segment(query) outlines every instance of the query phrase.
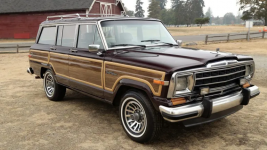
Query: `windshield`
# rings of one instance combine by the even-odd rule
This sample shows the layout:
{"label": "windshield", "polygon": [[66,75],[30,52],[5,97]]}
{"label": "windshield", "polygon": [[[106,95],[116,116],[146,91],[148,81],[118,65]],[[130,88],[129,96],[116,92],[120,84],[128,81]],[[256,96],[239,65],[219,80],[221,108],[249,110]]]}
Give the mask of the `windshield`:
{"label": "windshield", "polygon": [[178,45],[161,22],[155,21],[144,21],[128,20],[126,21],[106,21],[101,23],[102,28],[108,47],[111,48],[121,46],[135,46],[133,45],[139,46],[160,44],[165,45],[165,44],[172,45]]}

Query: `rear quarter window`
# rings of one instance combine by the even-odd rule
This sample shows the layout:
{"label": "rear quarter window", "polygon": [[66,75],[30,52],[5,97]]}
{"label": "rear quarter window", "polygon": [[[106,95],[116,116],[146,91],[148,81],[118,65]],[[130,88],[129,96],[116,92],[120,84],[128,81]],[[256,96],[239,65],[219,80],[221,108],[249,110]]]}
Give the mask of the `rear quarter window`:
{"label": "rear quarter window", "polygon": [[44,27],[42,30],[38,43],[41,44],[43,44],[54,45],[55,41],[55,39],[56,27]]}

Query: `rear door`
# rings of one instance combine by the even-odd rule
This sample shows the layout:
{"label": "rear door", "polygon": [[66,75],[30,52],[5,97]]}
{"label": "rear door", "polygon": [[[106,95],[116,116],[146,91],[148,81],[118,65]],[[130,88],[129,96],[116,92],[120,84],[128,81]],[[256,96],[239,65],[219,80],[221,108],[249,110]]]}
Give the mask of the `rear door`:
{"label": "rear door", "polygon": [[[44,26],[40,26],[39,32],[36,42],[36,44],[32,45],[29,52],[30,54],[30,65],[33,69],[35,73],[41,73],[41,66],[45,65],[46,66],[48,65],[49,61],[49,54],[50,48],[54,46],[55,44],[56,31],[56,27],[55,25],[49,26],[51,25],[48,25]],[[41,74],[37,74],[37,75],[42,76]]]}
{"label": "rear door", "polygon": [[70,48],[71,50],[74,46],[76,30],[76,25],[59,25],[58,24],[57,29],[56,43],[54,47],[51,47],[50,54],[50,64],[52,65],[56,75],[58,82],[67,86],[69,86],[69,56]]}
{"label": "rear door", "polygon": [[100,49],[104,49],[102,41],[99,35],[99,32],[97,28],[96,24],[80,24],[78,27],[78,32],[76,46],[71,50],[69,58],[69,70],[70,82],[70,86],[74,88],[87,93],[94,96],[98,97],[103,98],[103,83],[102,79],[103,67],[104,57],[98,56],[97,53],[99,51],[89,51],[88,46],[93,44],[101,46],[100,47]]}

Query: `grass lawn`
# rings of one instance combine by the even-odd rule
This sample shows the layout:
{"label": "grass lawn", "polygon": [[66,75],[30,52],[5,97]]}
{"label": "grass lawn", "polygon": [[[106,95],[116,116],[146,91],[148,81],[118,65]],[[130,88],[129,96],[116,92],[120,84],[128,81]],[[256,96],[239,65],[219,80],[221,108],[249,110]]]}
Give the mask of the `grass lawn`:
{"label": "grass lawn", "polygon": [[227,52],[239,54],[252,55],[256,55],[254,54],[261,55],[267,55],[267,50],[266,46],[267,44],[267,40],[265,39],[257,39],[249,41],[249,42],[245,40],[241,41],[232,41],[227,43],[225,42],[217,43],[213,43],[206,45],[205,46],[204,42],[199,42],[198,45],[192,46],[187,46],[189,47],[206,50],[209,50],[216,51],[217,48],[220,48],[220,51],[223,52]]}
{"label": "grass lawn", "polygon": [[[249,30],[243,26],[239,25],[241,26],[203,26],[202,28],[198,27],[172,27],[168,28],[168,29],[172,35],[173,36],[193,35],[198,35],[215,34],[220,34],[231,33],[246,32]],[[264,27],[262,26],[253,27],[251,30],[253,32],[259,32],[260,29],[262,31]]]}

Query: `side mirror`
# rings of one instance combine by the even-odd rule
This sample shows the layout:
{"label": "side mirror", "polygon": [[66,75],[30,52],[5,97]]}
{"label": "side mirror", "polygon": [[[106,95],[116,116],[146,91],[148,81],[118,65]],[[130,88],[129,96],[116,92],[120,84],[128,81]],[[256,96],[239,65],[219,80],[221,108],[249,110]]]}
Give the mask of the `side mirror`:
{"label": "side mirror", "polygon": [[182,46],[182,40],[178,40],[176,41],[179,46]]}
{"label": "side mirror", "polygon": [[100,45],[89,45],[88,50],[89,48],[89,52],[94,52],[99,50],[100,49]]}

